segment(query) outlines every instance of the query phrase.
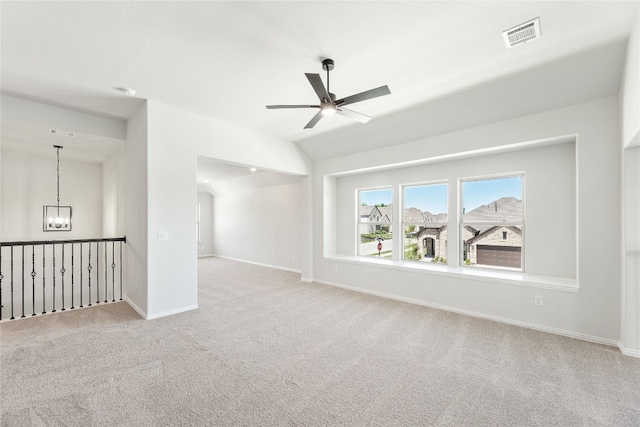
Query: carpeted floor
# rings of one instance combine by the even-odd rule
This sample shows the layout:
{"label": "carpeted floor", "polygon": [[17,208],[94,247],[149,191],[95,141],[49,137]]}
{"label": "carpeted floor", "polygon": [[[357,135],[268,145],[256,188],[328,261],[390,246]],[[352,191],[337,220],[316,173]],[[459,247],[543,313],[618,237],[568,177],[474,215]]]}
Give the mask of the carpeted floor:
{"label": "carpeted floor", "polygon": [[302,283],[298,274],[215,258],[199,259],[199,310],[144,322],[126,303],[116,303],[70,312],[1,324],[1,425],[6,426],[171,426],[205,425],[210,426],[439,426],[640,426],[640,359],[625,356],[614,348],[316,284]]}

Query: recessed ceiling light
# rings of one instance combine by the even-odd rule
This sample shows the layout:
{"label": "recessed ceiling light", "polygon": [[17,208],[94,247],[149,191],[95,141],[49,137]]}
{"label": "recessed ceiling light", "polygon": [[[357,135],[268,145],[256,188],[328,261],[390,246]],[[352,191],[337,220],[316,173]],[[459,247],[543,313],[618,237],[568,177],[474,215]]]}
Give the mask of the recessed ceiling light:
{"label": "recessed ceiling light", "polygon": [[208,183],[211,181],[208,179],[207,179],[203,182]]}
{"label": "recessed ceiling light", "polygon": [[253,167],[251,168],[250,169],[251,172],[255,172],[258,170],[254,167]]}
{"label": "recessed ceiling light", "polygon": [[129,96],[135,96],[136,92],[134,89],[128,88],[120,88],[121,91],[125,94]]}

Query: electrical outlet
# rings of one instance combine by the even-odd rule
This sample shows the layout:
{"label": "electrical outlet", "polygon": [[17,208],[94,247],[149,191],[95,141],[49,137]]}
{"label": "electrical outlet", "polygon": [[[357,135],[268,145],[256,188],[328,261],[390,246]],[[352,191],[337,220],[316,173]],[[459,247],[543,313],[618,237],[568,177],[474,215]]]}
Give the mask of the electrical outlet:
{"label": "electrical outlet", "polygon": [[533,300],[533,304],[536,306],[543,306],[543,296],[537,295],[535,295]]}
{"label": "electrical outlet", "polygon": [[337,274],[338,270],[338,266],[336,265],[334,265],[334,272],[336,272]]}
{"label": "electrical outlet", "polygon": [[292,258],[294,262],[295,260],[296,262],[296,257],[294,254]]}

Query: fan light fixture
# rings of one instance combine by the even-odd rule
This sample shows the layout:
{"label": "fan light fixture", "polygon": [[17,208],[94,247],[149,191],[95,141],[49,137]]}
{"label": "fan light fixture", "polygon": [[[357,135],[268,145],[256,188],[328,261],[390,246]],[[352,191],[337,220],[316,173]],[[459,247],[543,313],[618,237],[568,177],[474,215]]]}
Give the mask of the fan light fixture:
{"label": "fan light fixture", "polygon": [[320,106],[321,112],[323,116],[327,116],[335,114],[337,110],[337,107],[333,104],[326,102],[328,103],[324,103]]}
{"label": "fan light fixture", "polygon": [[64,147],[55,144],[53,147],[56,148],[57,154],[57,205],[53,206],[44,205],[43,210],[43,231],[71,231],[71,206],[60,206],[60,165],[59,150]]}

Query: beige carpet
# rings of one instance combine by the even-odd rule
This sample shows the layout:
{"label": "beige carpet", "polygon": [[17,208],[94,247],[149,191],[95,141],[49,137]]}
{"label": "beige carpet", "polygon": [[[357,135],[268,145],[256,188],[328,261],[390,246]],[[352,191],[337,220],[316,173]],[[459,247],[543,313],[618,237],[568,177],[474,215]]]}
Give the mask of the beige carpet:
{"label": "beige carpet", "polygon": [[214,258],[199,259],[199,310],[144,322],[125,302],[1,324],[1,422],[3,426],[95,425],[122,426],[254,425],[259,426],[419,426],[432,425],[469,426],[640,426],[640,359],[622,355],[618,349],[315,284],[301,283],[297,274]]}

